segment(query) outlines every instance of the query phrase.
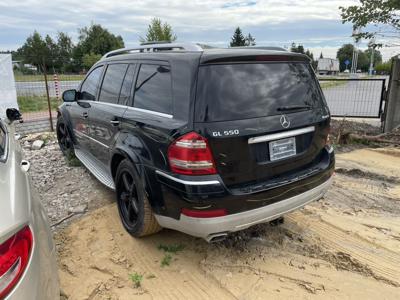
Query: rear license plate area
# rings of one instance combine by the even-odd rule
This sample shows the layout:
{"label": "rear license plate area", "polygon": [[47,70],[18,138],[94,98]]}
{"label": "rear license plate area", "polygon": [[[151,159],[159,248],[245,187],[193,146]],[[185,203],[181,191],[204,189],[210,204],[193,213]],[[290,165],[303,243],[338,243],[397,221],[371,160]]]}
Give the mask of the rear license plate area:
{"label": "rear license plate area", "polygon": [[288,138],[269,142],[269,147],[270,161],[275,161],[291,157],[296,155],[296,141],[295,137],[292,137]]}

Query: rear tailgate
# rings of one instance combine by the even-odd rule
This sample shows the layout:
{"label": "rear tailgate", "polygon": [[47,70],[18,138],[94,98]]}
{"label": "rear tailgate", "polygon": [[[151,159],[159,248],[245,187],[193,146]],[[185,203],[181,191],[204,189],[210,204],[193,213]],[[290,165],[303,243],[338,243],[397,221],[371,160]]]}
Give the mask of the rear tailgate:
{"label": "rear tailgate", "polygon": [[258,63],[221,64],[201,66],[199,71],[195,112],[195,130],[207,138],[211,147],[218,172],[227,186],[231,188],[250,185],[278,178],[284,179],[288,175],[316,164],[325,143],[329,128],[329,112],[325,104],[321,91],[308,63],[284,62]]}

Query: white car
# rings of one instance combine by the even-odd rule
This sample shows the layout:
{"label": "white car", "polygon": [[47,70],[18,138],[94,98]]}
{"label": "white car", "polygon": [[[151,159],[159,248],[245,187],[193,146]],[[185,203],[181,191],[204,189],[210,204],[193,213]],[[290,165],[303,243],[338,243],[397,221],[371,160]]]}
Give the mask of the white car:
{"label": "white car", "polygon": [[0,119],[0,299],[13,300],[52,300],[60,298],[55,248],[46,214],[35,192],[31,189],[29,178],[27,173],[30,167],[29,162],[23,160],[20,147],[14,132],[14,126],[9,124],[20,117],[18,110],[7,110],[7,119]]}

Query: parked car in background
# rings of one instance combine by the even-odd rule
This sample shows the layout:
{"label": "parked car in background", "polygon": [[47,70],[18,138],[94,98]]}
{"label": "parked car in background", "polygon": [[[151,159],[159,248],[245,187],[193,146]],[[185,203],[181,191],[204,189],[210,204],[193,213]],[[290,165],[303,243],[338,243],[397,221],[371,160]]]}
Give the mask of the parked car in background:
{"label": "parked car in background", "polygon": [[73,151],[79,160],[105,185],[116,190],[117,202],[122,223],[127,231],[137,238],[156,232],[162,227],[174,229],[212,241],[220,240],[230,233],[247,228],[255,224],[273,220],[310,202],[321,198],[329,187],[334,168],[334,152],[328,141],[330,113],[307,56],[275,48],[217,49],[204,49],[195,44],[162,43],[144,45],[137,48],[112,51],[94,65],[78,89],[63,92],[64,104],[59,107],[57,130],[58,141],[64,154]]}
{"label": "parked car in background", "polygon": [[52,300],[60,298],[55,248],[46,214],[35,191],[31,188],[29,178],[27,173],[30,167],[29,162],[23,160],[20,147],[14,132],[14,126],[9,123],[18,119],[20,115],[18,110],[7,110],[8,119],[0,118],[0,299],[15,300]]}

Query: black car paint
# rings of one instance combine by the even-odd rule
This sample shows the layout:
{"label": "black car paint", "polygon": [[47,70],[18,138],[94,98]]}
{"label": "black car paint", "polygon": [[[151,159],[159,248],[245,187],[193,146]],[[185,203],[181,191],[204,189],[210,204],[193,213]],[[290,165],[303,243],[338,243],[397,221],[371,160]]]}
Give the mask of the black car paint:
{"label": "black car paint", "polygon": [[[233,167],[241,161],[226,161],[225,167],[220,164],[229,158],[229,152],[235,144],[229,141],[232,137],[215,138],[211,132],[240,129],[240,142],[246,145],[249,137],[282,131],[278,115],[263,118],[211,123],[194,123],[197,74],[199,64],[222,63],[252,59],[255,54],[266,54],[258,49],[250,54],[245,50],[231,54],[217,51],[202,55],[198,53],[151,53],[117,56],[103,60],[96,65],[119,62],[134,63],[157,62],[168,63],[171,68],[173,82],[172,87],[174,103],[172,119],[148,113],[139,112],[131,108],[132,102],[128,103],[128,107],[121,105],[115,105],[116,114],[109,116],[102,121],[107,122],[115,117],[121,122],[113,131],[113,135],[107,145],[109,149],[107,158],[103,148],[100,152],[99,145],[92,141],[88,142],[90,151],[107,163],[111,173],[115,175],[117,163],[124,158],[129,159],[133,162],[145,189],[154,212],[161,215],[179,218],[181,208],[186,207],[190,208],[197,207],[226,208],[230,214],[266,205],[284,199],[318,185],[325,181],[332,175],[334,166],[334,156],[325,150],[324,145],[330,119],[324,119],[327,113],[325,109],[291,113],[286,115],[291,119],[291,129],[314,125],[316,129],[312,142],[313,147],[296,158],[299,167],[306,165],[311,167],[319,164],[312,162],[326,151],[326,161],[317,172],[303,178],[293,178],[280,187],[255,189],[250,188],[274,178],[279,172],[261,174],[256,178],[250,178],[244,169]],[[222,184],[207,186],[183,186],[156,173],[156,169],[170,175],[167,157],[168,145],[178,137],[190,131],[196,131],[209,139],[219,175],[200,176],[201,180],[216,179]],[[66,103],[59,107],[59,112],[67,122],[76,147],[89,147],[85,145],[80,145],[73,129],[74,125],[70,115],[71,106],[77,105],[90,110],[89,115],[97,115],[96,105],[90,105],[90,101]],[[86,129],[89,136],[96,139],[96,131],[102,127],[99,117],[97,125],[89,124]],[[284,61],[307,61],[306,57],[296,54],[283,55]],[[266,162],[273,168],[285,168],[285,161],[279,161],[272,163]],[[170,174],[177,178],[196,181],[196,177]],[[282,60],[282,54],[269,53],[278,60]],[[254,158],[251,147],[244,155]],[[256,162],[250,166],[256,168],[264,163]],[[249,197],[259,199],[259,201],[248,202]],[[217,142],[224,138],[224,143]],[[271,197],[275,200],[267,199]]]}

